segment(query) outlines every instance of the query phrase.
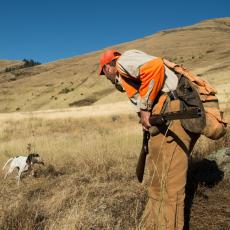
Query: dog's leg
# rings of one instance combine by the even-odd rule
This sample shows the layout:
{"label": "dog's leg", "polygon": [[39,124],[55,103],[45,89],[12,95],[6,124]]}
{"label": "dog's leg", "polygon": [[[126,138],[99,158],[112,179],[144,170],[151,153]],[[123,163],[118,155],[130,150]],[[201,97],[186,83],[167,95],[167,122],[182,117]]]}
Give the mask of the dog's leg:
{"label": "dog's leg", "polygon": [[9,171],[5,173],[4,179],[6,179],[9,173]]}
{"label": "dog's leg", "polygon": [[34,169],[32,169],[30,175],[31,177],[35,177],[35,174]]}
{"label": "dog's leg", "polygon": [[32,163],[29,168],[30,172],[30,176],[33,177],[35,177],[35,173],[34,168]]}
{"label": "dog's leg", "polygon": [[16,176],[17,183],[18,187],[20,183],[20,176]]}
{"label": "dog's leg", "polygon": [[4,179],[6,179],[8,175],[12,173],[14,169],[15,168],[11,168],[11,166],[5,174]]}
{"label": "dog's leg", "polygon": [[17,177],[16,175],[17,183],[18,187],[19,186],[20,180],[21,175],[23,171],[21,170],[19,170]]}

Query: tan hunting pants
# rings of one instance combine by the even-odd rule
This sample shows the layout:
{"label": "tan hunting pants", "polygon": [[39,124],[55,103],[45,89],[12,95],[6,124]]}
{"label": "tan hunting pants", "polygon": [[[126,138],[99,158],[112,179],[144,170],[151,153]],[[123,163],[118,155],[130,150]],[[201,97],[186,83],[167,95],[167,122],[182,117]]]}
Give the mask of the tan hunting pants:
{"label": "tan hunting pants", "polygon": [[[184,223],[184,207],[185,189],[188,164],[188,157],[195,143],[199,136],[186,132],[181,125],[179,121],[173,121],[170,125],[168,130],[166,129],[156,136],[151,137],[149,143],[148,170],[150,177],[150,185],[148,191],[149,199],[143,214],[140,229],[165,230],[182,230]],[[177,111],[179,106],[178,101],[172,101],[170,107],[172,111]]]}

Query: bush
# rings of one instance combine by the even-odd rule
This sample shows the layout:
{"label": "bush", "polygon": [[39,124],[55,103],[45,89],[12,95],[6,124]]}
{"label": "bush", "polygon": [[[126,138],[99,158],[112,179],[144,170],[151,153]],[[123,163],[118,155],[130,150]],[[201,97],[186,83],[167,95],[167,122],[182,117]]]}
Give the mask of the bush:
{"label": "bush", "polygon": [[74,88],[68,88],[66,87],[62,89],[59,93],[60,94],[66,94],[72,91],[74,91]]}
{"label": "bush", "polygon": [[25,68],[34,66],[42,64],[39,62],[35,61],[32,59],[28,60],[30,59],[23,59],[23,62],[25,62],[21,65],[14,66],[6,68],[5,71],[5,72],[9,72]]}
{"label": "bush", "polygon": [[32,60],[34,59],[26,60],[28,59],[23,59],[24,64],[23,67],[24,68],[31,67],[36,65],[40,65],[42,63]]}

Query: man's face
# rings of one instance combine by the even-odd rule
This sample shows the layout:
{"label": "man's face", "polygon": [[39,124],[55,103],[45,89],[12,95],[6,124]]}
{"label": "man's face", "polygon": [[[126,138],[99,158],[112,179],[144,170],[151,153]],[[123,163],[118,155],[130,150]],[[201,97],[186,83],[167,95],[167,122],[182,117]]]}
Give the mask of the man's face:
{"label": "man's face", "polygon": [[110,64],[106,64],[103,68],[103,71],[107,79],[110,80],[114,85],[115,83],[115,79],[117,75],[117,71],[115,66],[111,66]]}

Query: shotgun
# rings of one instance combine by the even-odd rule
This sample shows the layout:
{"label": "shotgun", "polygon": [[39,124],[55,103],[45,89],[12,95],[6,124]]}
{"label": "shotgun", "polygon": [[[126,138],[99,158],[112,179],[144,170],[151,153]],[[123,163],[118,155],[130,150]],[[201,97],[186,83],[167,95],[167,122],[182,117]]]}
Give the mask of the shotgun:
{"label": "shotgun", "polygon": [[144,130],[143,131],[143,137],[142,146],[138,161],[136,169],[136,174],[139,182],[141,183],[143,179],[144,171],[145,167],[146,157],[148,153],[148,141],[150,137],[150,133],[148,131]]}
{"label": "shotgun", "polygon": [[[158,126],[163,124],[168,121],[174,120],[187,119],[198,118],[202,116],[202,112],[200,108],[195,107],[187,110],[183,110],[174,112],[168,112],[163,114],[151,115],[149,121],[152,126]],[[143,133],[143,137],[142,146],[137,165],[136,170],[136,174],[139,182],[141,183],[143,179],[144,171],[145,167],[146,157],[148,153],[148,141],[150,137],[150,133],[149,132],[144,130]]]}

